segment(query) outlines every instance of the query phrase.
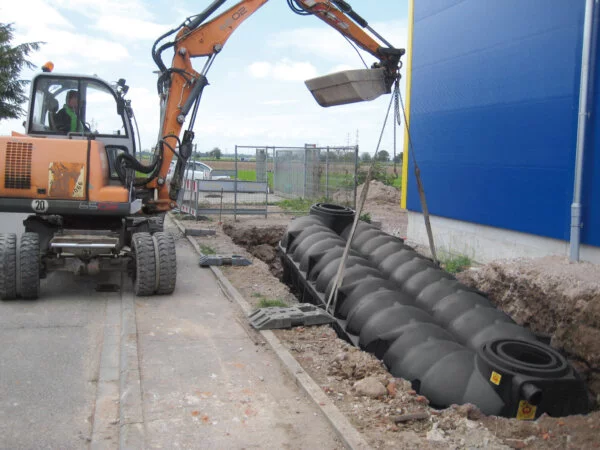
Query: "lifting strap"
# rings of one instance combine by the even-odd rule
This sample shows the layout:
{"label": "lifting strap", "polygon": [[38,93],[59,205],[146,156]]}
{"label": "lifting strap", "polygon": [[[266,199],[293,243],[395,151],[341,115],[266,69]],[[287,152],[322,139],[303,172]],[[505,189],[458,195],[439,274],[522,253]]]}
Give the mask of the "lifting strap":
{"label": "lifting strap", "polygon": [[412,155],[415,171],[415,175],[429,241],[430,249],[434,263],[439,266],[439,262],[437,258],[426,199],[420,174],[420,169],[417,163],[414,152],[406,118],[406,114],[400,90],[399,76],[394,83],[394,90],[387,111],[374,156],[369,167],[360,197],[357,203],[354,220],[335,278],[334,285],[330,292],[326,305],[326,311],[330,312],[334,315],[337,302],[339,288],[341,287],[347,259],[355,233],[367,196],[372,174],[388,119],[391,108],[392,102],[394,103],[394,117],[393,121],[394,131],[394,155],[396,155],[396,136],[395,131],[396,125],[401,126],[400,108],[404,116],[405,130],[408,135],[409,149],[409,155]]}

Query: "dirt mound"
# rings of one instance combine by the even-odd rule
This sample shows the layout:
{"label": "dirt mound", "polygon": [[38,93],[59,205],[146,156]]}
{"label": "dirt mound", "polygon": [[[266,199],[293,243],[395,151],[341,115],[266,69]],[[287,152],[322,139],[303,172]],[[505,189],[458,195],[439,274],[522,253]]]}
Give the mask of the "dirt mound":
{"label": "dirt mound", "polygon": [[[394,187],[386,185],[379,181],[373,179],[370,183],[366,201],[367,205],[371,202],[388,203],[398,205],[400,200],[400,191]],[[361,196],[364,184],[357,187],[357,200]]]}
{"label": "dirt mound", "polygon": [[[393,204],[398,205],[400,200],[400,191],[394,187],[386,185],[379,181],[374,180],[370,182],[368,195],[367,196],[366,204],[372,203],[387,204]],[[333,194],[333,202],[340,204],[346,204],[353,198],[349,197],[350,193],[345,191],[340,191]],[[363,183],[357,187],[357,202],[361,195],[364,185]]]}
{"label": "dirt mound", "polygon": [[571,263],[564,257],[546,257],[537,259],[522,259],[494,262],[480,268],[459,274],[458,278],[464,283],[487,293],[493,302],[520,324],[531,328],[534,332],[550,336],[552,345],[562,350],[572,359],[575,366],[587,380],[590,388],[600,400],[600,265],[588,263]]}

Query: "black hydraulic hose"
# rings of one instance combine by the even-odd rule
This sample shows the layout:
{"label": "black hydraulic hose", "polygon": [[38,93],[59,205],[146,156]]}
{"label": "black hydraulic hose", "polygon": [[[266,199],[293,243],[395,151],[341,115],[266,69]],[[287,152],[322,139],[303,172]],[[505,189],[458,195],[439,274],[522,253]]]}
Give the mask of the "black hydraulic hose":
{"label": "black hydraulic hose", "polygon": [[[159,68],[161,72],[167,71],[167,68],[163,62],[161,56],[162,51],[163,51],[166,44],[164,45],[157,51],[156,48],[160,41],[171,35],[175,33],[179,29],[172,29],[162,35],[154,42],[151,53],[154,61]],[[171,45],[175,45],[172,42]]]}
{"label": "black hydraulic hose", "polygon": [[357,23],[364,28],[368,27],[368,22],[358,14],[354,12],[350,4],[345,1],[341,0],[331,0],[332,3],[336,5],[339,9],[353,19]]}
{"label": "black hydraulic hose", "polygon": [[195,29],[202,23],[221,6],[227,1],[225,0],[215,0],[212,4],[207,7],[203,12],[196,16],[186,26],[191,30]]}
{"label": "black hydraulic hose", "polygon": [[306,10],[302,5],[297,2],[297,0],[287,0],[288,5],[293,12],[299,15],[305,16],[308,15],[312,14],[311,12]]}

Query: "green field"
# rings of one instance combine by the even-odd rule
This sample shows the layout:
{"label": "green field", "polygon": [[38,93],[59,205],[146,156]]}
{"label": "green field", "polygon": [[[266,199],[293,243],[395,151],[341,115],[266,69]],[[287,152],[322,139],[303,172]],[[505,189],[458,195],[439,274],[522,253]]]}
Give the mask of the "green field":
{"label": "green field", "polygon": [[[256,171],[254,170],[238,170],[238,180],[245,181],[256,181]],[[273,173],[268,171],[267,175],[267,179],[269,188],[273,189]]]}

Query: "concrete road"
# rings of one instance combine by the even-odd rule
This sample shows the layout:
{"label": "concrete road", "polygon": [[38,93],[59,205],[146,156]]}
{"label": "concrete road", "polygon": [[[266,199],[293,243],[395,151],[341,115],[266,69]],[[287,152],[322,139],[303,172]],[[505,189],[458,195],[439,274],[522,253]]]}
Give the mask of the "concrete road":
{"label": "concrete road", "polygon": [[[42,282],[41,299],[34,301],[0,302],[0,449],[226,448],[308,448],[337,449],[342,447],[326,420],[283,370],[276,357],[247,326],[245,316],[225,297],[211,271],[197,267],[197,256],[185,238],[177,242],[179,276],[174,296],[134,298],[130,281],[116,274],[85,278],[55,272]],[[21,232],[22,215],[0,215],[0,232]],[[117,286],[118,292],[97,292],[98,284]]]}
{"label": "concrete road", "polygon": [[[42,297],[36,301],[20,301],[0,302],[0,408],[0,449],[30,449],[47,448],[78,449],[88,447],[91,437],[97,390],[97,383],[103,338],[103,327],[108,302],[112,299],[120,300],[120,293],[99,293],[94,290],[101,279],[75,278],[71,274],[54,273],[41,283]],[[27,216],[18,214],[1,214],[0,219],[0,231],[22,233],[22,220]],[[111,282],[120,283],[120,277]],[[111,281],[104,277],[103,282]]]}
{"label": "concrete road", "polygon": [[178,284],[174,296],[139,298],[135,300],[144,419],[146,427],[146,444],[148,448],[223,449],[253,448],[272,449],[336,449],[344,448],[319,410],[293,382],[273,352],[249,325],[246,316],[224,295],[210,270],[198,268],[198,256],[184,238],[177,241]]}

